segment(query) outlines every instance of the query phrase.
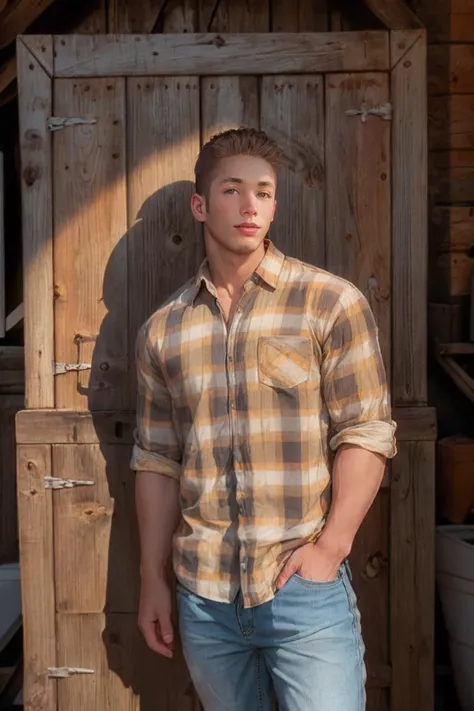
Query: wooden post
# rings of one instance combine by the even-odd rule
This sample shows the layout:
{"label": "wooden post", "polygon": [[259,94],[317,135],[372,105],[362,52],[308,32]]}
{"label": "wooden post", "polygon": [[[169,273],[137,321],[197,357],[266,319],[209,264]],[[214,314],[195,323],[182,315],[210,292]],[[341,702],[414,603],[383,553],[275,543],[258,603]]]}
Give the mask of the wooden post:
{"label": "wooden post", "polygon": [[435,505],[435,441],[399,441],[398,446],[399,452],[392,464],[391,495],[390,610],[392,682],[390,711],[434,711],[434,563],[435,541],[434,511]]}
{"label": "wooden post", "polygon": [[48,677],[48,668],[56,666],[55,599],[53,541],[52,491],[44,488],[44,477],[51,474],[51,445],[18,446],[17,468],[18,476],[18,503],[20,526],[20,550],[24,641],[25,656],[24,663],[25,670],[23,691],[25,708],[29,711],[56,711],[56,682]]}
{"label": "wooden post", "polygon": [[[52,66],[52,37],[43,37],[38,53],[33,54],[20,38],[17,42],[17,53],[19,96],[20,139],[22,163],[22,190],[23,240],[25,339],[25,369],[26,373],[25,392],[26,406],[30,408],[54,407],[53,363],[54,359],[53,315],[52,187],[51,154],[51,137],[47,129],[47,120],[52,114],[52,98],[51,77],[47,70]],[[38,37],[32,39],[37,49]]]}
{"label": "wooden post", "polygon": [[396,336],[392,356],[392,396],[394,405],[426,404],[427,400],[427,251],[427,127],[426,74],[426,34],[419,30],[391,33],[392,87],[391,93],[393,106],[392,147],[393,176],[392,201],[393,332]]}

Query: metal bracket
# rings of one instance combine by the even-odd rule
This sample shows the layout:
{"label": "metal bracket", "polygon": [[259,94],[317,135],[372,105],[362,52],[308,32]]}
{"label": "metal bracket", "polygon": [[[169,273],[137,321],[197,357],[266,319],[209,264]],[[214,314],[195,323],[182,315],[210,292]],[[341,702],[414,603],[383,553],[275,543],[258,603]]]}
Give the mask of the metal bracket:
{"label": "metal bracket", "polygon": [[361,115],[361,123],[366,123],[368,115],[373,115],[379,117],[383,120],[388,121],[392,121],[393,108],[391,103],[386,103],[370,108],[367,107],[367,103],[363,102],[360,109],[350,109],[345,112],[347,116],[354,116]]}
{"label": "metal bracket", "polygon": [[55,375],[64,374],[68,372],[74,371],[78,371],[91,370],[92,366],[90,363],[66,363],[58,362],[54,364],[53,371]]}
{"label": "metal bracket", "polygon": [[44,476],[44,483],[45,489],[60,489],[77,487],[82,486],[91,486],[95,484],[95,482],[90,480],[75,480],[63,479],[58,477]]}
{"label": "metal bracket", "polygon": [[53,117],[48,117],[47,123],[47,127],[50,132],[57,131],[71,126],[78,125],[92,125],[97,123],[97,119],[92,119],[76,117],[77,118]]}
{"label": "metal bracket", "polygon": [[83,668],[69,667],[55,667],[51,668],[48,668],[48,678],[65,678],[76,675],[81,674],[94,674],[95,670]]}

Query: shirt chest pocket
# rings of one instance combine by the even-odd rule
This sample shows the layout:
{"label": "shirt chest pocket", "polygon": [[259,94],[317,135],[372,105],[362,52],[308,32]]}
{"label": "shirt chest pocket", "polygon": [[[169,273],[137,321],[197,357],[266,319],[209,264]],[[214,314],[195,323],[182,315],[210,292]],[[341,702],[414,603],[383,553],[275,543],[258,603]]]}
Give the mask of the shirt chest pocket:
{"label": "shirt chest pocket", "polygon": [[312,342],[309,338],[293,336],[274,336],[272,337],[260,337],[258,344],[258,372],[260,382],[265,385],[278,388],[291,388],[302,384],[308,380],[310,376],[313,357]]}

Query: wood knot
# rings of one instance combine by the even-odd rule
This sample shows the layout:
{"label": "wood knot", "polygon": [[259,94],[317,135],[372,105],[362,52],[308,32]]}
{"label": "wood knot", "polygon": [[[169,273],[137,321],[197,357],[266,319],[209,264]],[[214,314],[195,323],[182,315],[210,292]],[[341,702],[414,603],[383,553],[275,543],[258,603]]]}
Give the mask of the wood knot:
{"label": "wood knot", "polygon": [[23,177],[26,185],[30,187],[39,179],[40,175],[40,171],[38,167],[35,167],[30,164],[24,169],[23,173]]}
{"label": "wood knot", "polygon": [[213,44],[218,48],[220,48],[224,46],[226,44],[224,39],[219,35],[218,35],[213,39],[212,44]]}
{"label": "wood knot", "polygon": [[368,579],[374,579],[378,577],[384,564],[383,554],[379,551],[368,558],[365,568],[365,574]]}

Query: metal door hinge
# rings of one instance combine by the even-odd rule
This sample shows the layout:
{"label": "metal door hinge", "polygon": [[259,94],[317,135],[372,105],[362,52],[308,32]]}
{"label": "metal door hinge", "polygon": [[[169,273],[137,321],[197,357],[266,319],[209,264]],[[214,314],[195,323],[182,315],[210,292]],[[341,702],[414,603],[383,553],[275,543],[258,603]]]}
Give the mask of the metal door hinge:
{"label": "metal door hinge", "polygon": [[92,366],[90,363],[68,363],[56,362],[53,369],[54,375],[64,374],[68,372],[77,371],[91,370]]}
{"label": "metal door hinge", "polygon": [[71,667],[53,667],[48,669],[48,677],[53,678],[65,678],[76,675],[81,674],[94,674],[95,670],[91,669]]}
{"label": "metal door hinge", "polygon": [[360,109],[350,109],[345,112],[347,116],[361,116],[361,122],[365,123],[367,120],[367,116],[372,115],[379,117],[383,120],[387,121],[391,121],[392,119],[393,108],[391,103],[385,103],[375,107],[369,108],[364,101],[361,105]]}
{"label": "metal door hinge", "polygon": [[44,484],[45,488],[50,489],[60,489],[77,487],[82,486],[91,486],[95,484],[95,482],[90,480],[83,480],[63,479],[58,477],[44,476]]}
{"label": "metal door hinge", "polygon": [[79,125],[92,125],[97,123],[97,119],[92,119],[80,117],[58,117],[54,116],[48,118],[47,122],[47,126],[48,130],[52,132],[60,130],[70,126]]}

